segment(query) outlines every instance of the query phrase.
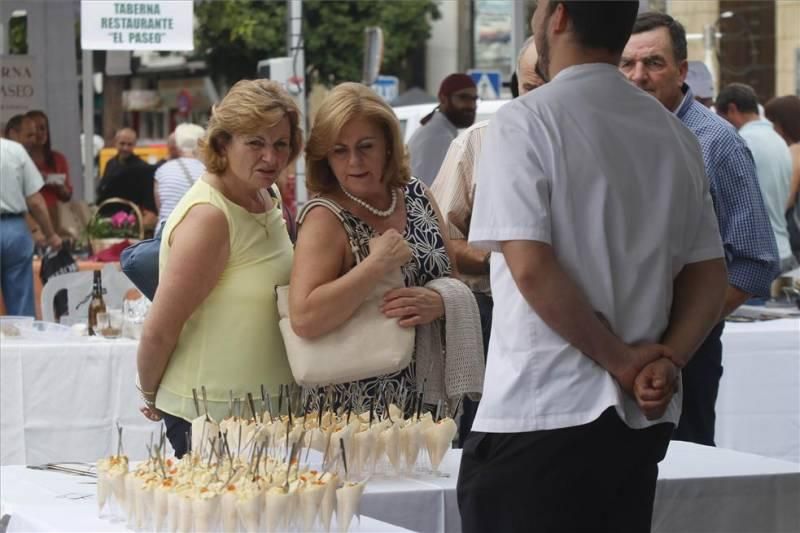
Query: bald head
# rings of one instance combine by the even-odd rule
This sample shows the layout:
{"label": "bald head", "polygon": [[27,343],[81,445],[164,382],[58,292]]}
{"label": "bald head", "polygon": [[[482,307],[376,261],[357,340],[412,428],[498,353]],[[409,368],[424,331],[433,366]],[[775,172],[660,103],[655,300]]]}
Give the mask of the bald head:
{"label": "bald head", "polygon": [[135,131],[129,128],[123,128],[118,130],[113,141],[118,152],[118,156],[123,161],[133,154],[133,150],[136,145],[137,139],[137,135]]}
{"label": "bald head", "polygon": [[536,66],[538,59],[538,55],[533,37],[529,37],[523,45],[518,56],[517,73],[519,94],[523,95],[543,85],[546,82],[536,74]]}

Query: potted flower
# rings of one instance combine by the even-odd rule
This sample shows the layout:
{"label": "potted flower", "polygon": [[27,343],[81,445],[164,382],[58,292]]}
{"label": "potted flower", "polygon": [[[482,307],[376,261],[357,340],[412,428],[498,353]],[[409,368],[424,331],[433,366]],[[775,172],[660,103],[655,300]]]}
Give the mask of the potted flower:
{"label": "potted flower", "polygon": [[[95,214],[90,220],[87,227],[87,233],[93,253],[96,254],[109,247],[125,241],[137,242],[143,238],[144,234],[141,212],[137,206],[131,202],[118,198],[110,198],[99,205]],[[103,207],[111,203],[122,203],[127,205],[133,210],[129,212],[123,210],[117,211],[110,216],[100,216]]]}

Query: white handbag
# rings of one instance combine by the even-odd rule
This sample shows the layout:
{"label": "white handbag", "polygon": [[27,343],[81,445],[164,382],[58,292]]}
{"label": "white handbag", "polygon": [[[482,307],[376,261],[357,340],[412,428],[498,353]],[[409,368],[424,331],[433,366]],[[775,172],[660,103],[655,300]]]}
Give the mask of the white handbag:
{"label": "white handbag", "polygon": [[[403,277],[399,269],[385,277],[378,283],[369,296],[346,322],[327,334],[311,339],[302,338],[296,335],[291,326],[288,301],[289,285],[276,287],[277,305],[280,318],[279,325],[293,376],[297,383],[304,386],[315,386],[344,383],[389,374],[404,369],[410,362],[414,351],[415,328],[404,328],[398,325],[397,319],[385,317],[379,308],[384,295],[388,290],[404,286]],[[308,202],[298,216],[298,228],[311,207],[321,205],[332,211],[343,224],[357,264],[363,260],[353,233],[344,222],[341,206],[329,200],[318,198]]]}

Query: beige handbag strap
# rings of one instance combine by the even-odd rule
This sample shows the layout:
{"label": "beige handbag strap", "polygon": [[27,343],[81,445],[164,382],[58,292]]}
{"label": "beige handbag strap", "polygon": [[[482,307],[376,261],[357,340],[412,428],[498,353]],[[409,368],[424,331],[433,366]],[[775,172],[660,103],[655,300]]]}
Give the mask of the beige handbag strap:
{"label": "beige handbag strap", "polygon": [[301,226],[307,214],[311,208],[318,206],[323,206],[332,212],[340,221],[348,237],[351,249],[357,264],[361,262],[364,258],[361,253],[360,248],[357,243],[356,235],[352,227],[346,221],[342,213],[344,210],[337,202],[324,198],[314,198],[306,203],[297,215],[297,222],[298,228]]}

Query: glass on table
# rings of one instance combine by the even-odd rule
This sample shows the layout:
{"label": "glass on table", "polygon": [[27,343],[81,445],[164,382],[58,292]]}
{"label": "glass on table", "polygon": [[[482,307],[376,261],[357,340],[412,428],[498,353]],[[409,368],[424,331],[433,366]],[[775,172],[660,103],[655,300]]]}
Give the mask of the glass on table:
{"label": "glass on table", "polygon": [[108,309],[107,311],[98,313],[97,316],[97,327],[96,329],[100,336],[107,338],[117,338],[121,336],[123,321],[123,314],[121,309]]}

